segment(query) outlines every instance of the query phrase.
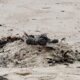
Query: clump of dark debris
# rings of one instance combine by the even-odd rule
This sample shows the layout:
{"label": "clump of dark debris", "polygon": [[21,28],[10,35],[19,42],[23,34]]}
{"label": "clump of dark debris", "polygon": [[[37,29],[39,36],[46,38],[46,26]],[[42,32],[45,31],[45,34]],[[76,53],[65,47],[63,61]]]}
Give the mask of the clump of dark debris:
{"label": "clump of dark debris", "polygon": [[48,43],[58,43],[59,42],[58,39],[50,40],[52,39],[48,38],[46,34],[42,34],[37,36],[31,35],[29,35],[27,40],[26,41],[27,44],[30,45],[40,45],[44,46]]}
{"label": "clump of dark debris", "polygon": [[8,43],[13,42],[18,40],[22,40],[22,38],[21,37],[11,36],[6,36],[8,37],[4,37],[0,39],[0,48],[2,48]]}

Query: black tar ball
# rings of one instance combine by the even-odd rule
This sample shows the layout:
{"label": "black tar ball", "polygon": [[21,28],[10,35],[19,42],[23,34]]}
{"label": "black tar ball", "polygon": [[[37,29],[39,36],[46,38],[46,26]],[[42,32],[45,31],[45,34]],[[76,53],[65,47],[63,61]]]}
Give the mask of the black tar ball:
{"label": "black tar ball", "polygon": [[57,39],[55,39],[50,42],[52,43],[58,43],[60,41]]}
{"label": "black tar ball", "polygon": [[41,34],[38,39],[38,44],[43,46],[47,44],[47,42],[51,39],[48,38],[46,34]]}
{"label": "black tar ball", "polygon": [[41,45],[46,45],[47,44],[47,40],[43,38],[39,38],[38,40],[38,44]]}
{"label": "black tar ball", "polygon": [[26,41],[27,44],[30,45],[36,45],[38,43],[35,41],[35,37],[31,35],[30,35]]}

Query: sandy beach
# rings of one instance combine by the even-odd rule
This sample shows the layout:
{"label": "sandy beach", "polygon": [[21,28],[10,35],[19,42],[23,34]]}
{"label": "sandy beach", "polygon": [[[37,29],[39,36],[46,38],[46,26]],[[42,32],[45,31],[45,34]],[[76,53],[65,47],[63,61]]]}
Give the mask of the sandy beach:
{"label": "sandy beach", "polygon": [[[65,38],[65,43],[68,43],[71,48],[73,48],[73,50],[77,50],[80,51],[80,12],[80,1],[78,0],[39,0],[0,0],[0,39],[4,37],[11,36],[18,36],[22,37],[24,35],[24,31],[25,32],[30,35],[39,35],[45,33],[47,34],[49,38],[53,39],[55,38],[60,40],[63,38]],[[29,50],[30,52],[30,54],[26,55],[24,62],[21,63],[24,63],[22,67],[15,67],[11,62],[6,68],[2,67],[0,67],[0,76],[4,76],[5,77],[9,80],[48,80],[80,80],[80,64],[79,62],[75,62],[72,64],[67,65],[59,64],[52,66],[45,65],[46,63],[43,65],[42,61],[40,60],[43,60],[43,56],[48,56],[48,54],[49,53],[45,52],[47,54],[41,54],[41,55],[37,57],[33,52],[38,53],[34,50],[36,49],[33,45],[32,47],[30,46],[24,45],[26,44],[18,41],[15,41],[15,42],[5,45],[3,49],[0,49],[0,58],[4,55],[9,54],[9,56],[11,55],[10,59],[12,58],[13,60],[14,53],[15,55],[18,51],[18,55],[21,55],[20,59],[21,58],[22,60],[22,56],[21,54],[26,53],[24,54],[28,53]],[[32,63],[27,63],[27,66],[25,62],[26,61],[32,61]],[[19,51],[21,50],[23,51],[19,53]],[[2,65],[0,64],[0,66],[4,66]],[[15,60],[14,63],[16,60],[15,58]],[[31,59],[30,57],[31,55]],[[1,64],[1,60],[0,62]],[[31,54],[32,53],[34,54]]]}

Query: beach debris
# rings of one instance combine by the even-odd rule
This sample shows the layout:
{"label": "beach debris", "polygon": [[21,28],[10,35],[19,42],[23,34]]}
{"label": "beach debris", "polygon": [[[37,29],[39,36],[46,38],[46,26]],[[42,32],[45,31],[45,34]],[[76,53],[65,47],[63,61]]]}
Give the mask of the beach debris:
{"label": "beach debris", "polygon": [[48,38],[46,34],[41,34],[38,38],[38,43],[39,45],[43,45],[43,46],[47,44],[48,43],[50,39]]}
{"label": "beach debris", "polygon": [[13,42],[19,40],[24,41],[25,43],[25,40],[27,44],[30,45],[37,45],[46,46],[47,43],[53,43],[54,44],[59,42],[59,40],[58,39],[54,39],[52,40],[49,38],[48,38],[46,34],[36,35],[28,35],[28,34],[24,32],[24,36],[22,37],[14,36],[10,36],[4,37],[0,39],[0,48],[4,47],[7,43]]}
{"label": "beach debris", "polygon": [[37,43],[35,39],[34,35],[29,35],[27,40],[26,41],[27,44],[30,45],[36,45]]}
{"label": "beach debris", "polygon": [[70,45],[65,44],[67,45],[60,43],[62,44],[58,43],[60,44],[56,44],[52,46],[48,46],[52,48],[51,51],[52,49],[51,53],[52,51],[51,56],[51,58],[46,59],[48,60],[47,63],[52,64],[59,63],[57,64],[61,64],[64,63],[62,64],[67,63],[65,64],[70,63],[71,64],[75,62],[75,60],[76,62],[78,58],[76,54],[78,54],[79,57],[80,54],[79,53],[72,50],[69,46]]}
{"label": "beach debris", "polygon": [[2,76],[0,76],[0,80],[8,80],[8,79]]}
{"label": "beach debris", "polygon": [[8,36],[7,38],[7,42],[13,42],[19,40],[21,40],[21,37],[12,36]]}
{"label": "beach debris", "polygon": [[8,41],[2,38],[0,41],[0,47],[1,49],[4,45],[5,47],[5,45],[7,42]]}
{"label": "beach debris", "polygon": [[64,36],[61,40],[61,42],[66,40],[66,38]]}
{"label": "beach debris", "polygon": [[0,26],[3,26],[1,23]]}
{"label": "beach debris", "polygon": [[8,37],[4,37],[0,39],[0,48],[2,48],[8,43],[13,42],[19,40],[24,40],[20,37],[12,36],[6,36]]}
{"label": "beach debris", "polygon": [[35,36],[33,35],[29,35],[26,41],[27,44],[30,45],[39,45],[44,46],[48,43],[54,43],[54,44],[59,42],[58,39],[50,40],[52,39],[48,38],[46,34],[43,34]]}
{"label": "beach debris", "polygon": [[32,45],[46,45],[46,44],[48,41],[48,37],[44,34],[36,36],[32,35],[29,35],[27,40],[26,41],[27,44]]}
{"label": "beach debris", "polygon": [[16,72],[17,75],[24,76],[31,75],[31,73],[29,72]]}
{"label": "beach debris", "polygon": [[54,39],[50,42],[53,43],[58,43],[60,41],[58,39]]}

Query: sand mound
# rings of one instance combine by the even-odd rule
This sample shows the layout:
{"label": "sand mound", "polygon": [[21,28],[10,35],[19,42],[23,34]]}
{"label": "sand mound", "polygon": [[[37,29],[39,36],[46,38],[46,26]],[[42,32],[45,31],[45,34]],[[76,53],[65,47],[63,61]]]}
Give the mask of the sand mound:
{"label": "sand mound", "polygon": [[80,60],[80,54],[77,50],[75,51],[72,50],[71,46],[69,46],[66,42],[65,44],[61,42],[55,44],[51,43],[49,43],[45,46],[37,45],[29,45],[24,42],[25,41],[19,40],[15,40],[15,41],[7,43],[6,44],[4,47],[0,48],[0,67],[27,67],[42,66],[48,66],[53,65],[59,63],[57,64],[65,63],[63,64],[68,63],[73,63],[75,61]]}

